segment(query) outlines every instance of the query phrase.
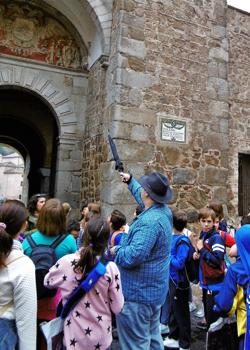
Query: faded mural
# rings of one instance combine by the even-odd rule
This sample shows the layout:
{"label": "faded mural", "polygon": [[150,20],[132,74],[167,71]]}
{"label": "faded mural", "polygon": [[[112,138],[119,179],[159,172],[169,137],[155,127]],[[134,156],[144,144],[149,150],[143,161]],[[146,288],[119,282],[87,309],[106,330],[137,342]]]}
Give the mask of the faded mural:
{"label": "faded mural", "polygon": [[82,57],[80,50],[76,42],[72,36],[59,21],[55,19],[38,8],[25,4],[12,1],[0,0],[0,50],[1,54],[16,56],[34,60],[53,65],[80,70],[86,62],[86,56]]}

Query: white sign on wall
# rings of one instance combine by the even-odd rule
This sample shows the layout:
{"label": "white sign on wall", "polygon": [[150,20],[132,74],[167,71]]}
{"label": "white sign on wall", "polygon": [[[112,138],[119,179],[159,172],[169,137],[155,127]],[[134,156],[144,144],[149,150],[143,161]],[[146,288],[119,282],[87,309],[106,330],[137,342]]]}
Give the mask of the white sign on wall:
{"label": "white sign on wall", "polygon": [[161,139],[163,140],[184,143],[186,142],[186,122],[178,120],[170,119],[161,119]]}

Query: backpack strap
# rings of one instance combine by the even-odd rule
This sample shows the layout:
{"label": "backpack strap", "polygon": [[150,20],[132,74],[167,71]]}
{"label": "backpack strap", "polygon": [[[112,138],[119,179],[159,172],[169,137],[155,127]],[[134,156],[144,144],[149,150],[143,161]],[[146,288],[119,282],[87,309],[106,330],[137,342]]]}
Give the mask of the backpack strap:
{"label": "backpack strap", "polygon": [[223,240],[224,245],[226,246],[226,241],[227,235],[225,234],[228,234],[224,231],[220,230],[218,230],[218,232]]}
{"label": "backpack strap", "polygon": [[181,245],[183,243],[187,245],[189,248],[191,244],[191,243],[190,239],[186,236],[182,235],[184,236],[180,236],[177,241],[176,246],[177,247]]}
{"label": "backpack strap", "polygon": [[62,234],[64,235],[61,235],[49,246],[54,249],[66,238],[67,234]]}
{"label": "backpack strap", "polygon": [[99,260],[98,262],[83,281],[80,284],[70,295],[67,300],[62,309],[60,317],[63,319],[65,319],[71,311],[85,295],[88,292],[92,289],[99,279],[99,278],[105,274],[106,270],[106,266],[109,261],[105,261]]}
{"label": "backpack strap", "polygon": [[32,235],[29,235],[26,237],[29,244],[32,249],[32,250],[37,247],[37,245],[34,240],[33,241]]}
{"label": "backpack strap", "polygon": [[123,231],[117,230],[118,231],[114,231],[111,237],[111,243],[110,248],[112,248],[115,244],[115,239],[118,234],[123,233]]}

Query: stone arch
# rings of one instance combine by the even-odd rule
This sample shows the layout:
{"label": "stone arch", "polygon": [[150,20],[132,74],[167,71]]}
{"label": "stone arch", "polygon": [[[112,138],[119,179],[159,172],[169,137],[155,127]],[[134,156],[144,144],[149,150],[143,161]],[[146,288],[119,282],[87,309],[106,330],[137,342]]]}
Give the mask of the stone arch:
{"label": "stone arch", "polygon": [[105,54],[109,54],[110,46],[110,38],[112,23],[112,14],[113,0],[104,0],[106,1],[101,0],[97,1],[93,0],[83,0],[81,1],[86,4],[83,6],[85,6],[89,14],[99,29],[102,34],[103,52]]}
{"label": "stone arch", "polygon": [[65,92],[57,86],[55,82],[49,78],[49,76],[45,74],[41,74],[41,71],[29,69],[24,67],[16,66],[10,67],[0,67],[0,86],[10,86],[21,87],[39,95],[42,100],[49,106],[56,119],[59,130],[59,136],[67,134],[70,125],[70,132],[72,135],[72,126],[77,125],[77,119],[74,110],[74,105],[70,98],[66,96]]}
{"label": "stone arch", "polygon": [[[66,90],[67,84],[59,84],[66,78],[75,82],[79,87],[86,78],[82,75],[69,76],[69,72],[47,69],[41,66],[27,64],[17,65],[17,61],[5,60],[5,63],[0,62],[0,95],[2,90],[10,91],[19,91],[23,93],[27,92],[25,96],[31,95],[38,100],[49,110],[57,126],[55,138],[51,135],[51,139],[55,143],[55,147],[51,145],[52,154],[49,161],[54,166],[41,165],[41,161],[36,167],[43,178],[42,187],[48,183],[50,187],[50,196],[55,196],[70,203],[74,209],[79,207],[79,197],[81,166],[82,133],[79,129],[79,109],[78,104],[70,98]],[[51,175],[53,179],[52,190],[51,187]],[[5,121],[8,115],[2,117]],[[55,82],[52,77],[55,77]],[[33,142],[35,148],[35,142]]]}
{"label": "stone arch", "polygon": [[90,67],[101,55],[109,55],[110,49],[110,41],[112,22],[112,14],[113,0],[70,0],[72,1],[64,0],[43,0],[48,4],[56,9],[64,15],[75,27],[89,51],[88,64]]}

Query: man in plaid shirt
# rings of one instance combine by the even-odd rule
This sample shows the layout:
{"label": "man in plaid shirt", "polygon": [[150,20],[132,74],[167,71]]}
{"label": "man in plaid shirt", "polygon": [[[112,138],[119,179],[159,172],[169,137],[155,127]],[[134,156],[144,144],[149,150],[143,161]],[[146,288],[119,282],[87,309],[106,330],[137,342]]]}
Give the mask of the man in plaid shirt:
{"label": "man in plaid shirt", "polygon": [[130,226],[128,234],[123,236],[122,240],[120,245],[113,248],[113,252],[116,256],[115,261],[120,269],[122,286],[125,299],[125,304],[123,310],[117,317],[117,323],[120,345],[122,350],[159,350],[164,349],[163,342],[159,330],[160,313],[161,305],[164,303],[168,289],[169,271],[169,262],[170,248],[172,233],[172,214],[166,203],[172,198],[172,192],[170,188],[168,178],[160,173],[155,172],[149,175],[143,176],[138,182],[129,174],[121,173],[122,181],[127,183],[130,191],[140,206],[145,210],[135,218]]}

